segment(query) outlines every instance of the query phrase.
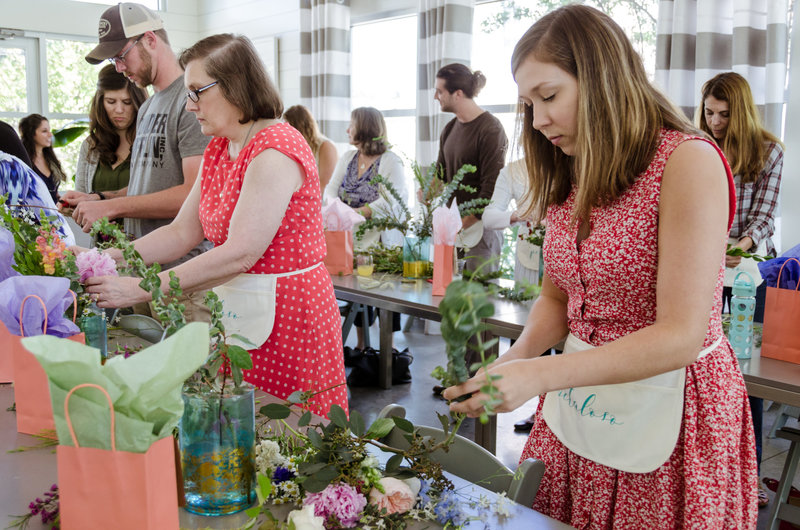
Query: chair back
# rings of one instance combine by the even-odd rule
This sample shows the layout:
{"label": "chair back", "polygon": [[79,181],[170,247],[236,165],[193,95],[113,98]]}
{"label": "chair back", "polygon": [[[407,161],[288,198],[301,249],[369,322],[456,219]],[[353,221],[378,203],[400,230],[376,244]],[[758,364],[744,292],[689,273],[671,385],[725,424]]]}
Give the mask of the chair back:
{"label": "chair back", "polygon": [[[432,460],[441,464],[444,470],[466,480],[496,493],[506,493],[510,499],[527,507],[531,506],[544,473],[544,461],[530,458],[521,463],[516,472],[512,471],[486,449],[466,438],[456,435],[453,443],[447,451],[440,449],[430,454]],[[406,437],[411,435],[395,427],[388,435],[381,440],[385,444],[398,449],[406,449],[410,444]],[[443,429],[424,426],[415,426],[419,435],[439,441],[445,438]],[[378,418],[405,417],[405,409],[396,403],[387,406],[379,413]]]}

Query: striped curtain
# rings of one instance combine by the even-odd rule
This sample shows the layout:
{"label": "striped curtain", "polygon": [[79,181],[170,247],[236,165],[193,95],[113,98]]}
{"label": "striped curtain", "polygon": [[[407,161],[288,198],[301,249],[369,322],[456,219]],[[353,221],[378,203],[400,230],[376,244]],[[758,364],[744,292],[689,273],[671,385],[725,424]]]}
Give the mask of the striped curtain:
{"label": "striped curtain", "polygon": [[348,143],[346,131],[350,116],[350,0],[300,0],[300,32],[301,48],[300,63],[301,99],[303,104],[308,107],[318,123],[322,133],[337,143]]}
{"label": "striped curtain", "polygon": [[723,71],[735,71],[747,79],[751,87],[755,101],[762,113],[765,127],[778,136],[782,136],[782,119],[785,100],[785,84],[787,72],[788,10],[787,0],[660,0],[657,35],[656,84],[692,118],[701,96],[702,85],[713,76]]}
{"label": "striped curtain", "polygon": [[436,161],[438,153],[438,141],[441,130],[454,115],[441,113],[439,103],[433,99],[436,74],[441,67],[447,64],[458,62],[469,66],[471,54],[473,14],[474,0],[419,0],[418,23],[419,23],[417,60],[418,72],[417,103],[416,107],[417,133],[416,160],[424,167]]}

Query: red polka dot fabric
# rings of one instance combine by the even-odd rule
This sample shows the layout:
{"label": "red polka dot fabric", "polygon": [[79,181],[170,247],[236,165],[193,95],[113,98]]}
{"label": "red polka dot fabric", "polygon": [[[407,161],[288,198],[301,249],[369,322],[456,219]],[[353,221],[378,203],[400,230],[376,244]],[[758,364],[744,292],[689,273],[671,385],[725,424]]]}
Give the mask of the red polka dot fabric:
{"label": "red polka dot fabric", "polygon": [[[684,417],[679,440],[669,460],[653,472],[642,474],[622,472],[599,464],[571,452],[555,437],[539,413],[521,457],[544,459],[546,472],[532,508],[580,529],[630,529],[653,528],[728,529],[756,528],[757,473],[753,429],[744,381],[727,339],[709,355],[686,368]],[[661,178],[668,158],[677,146],[691,137],[672,131],[664,131],[659,149],[649,167],[621,197],[607,207],[593,209],[590,215],[591,234],[576,248],[578,226],[569,226],[575,195],[575,189],[564,203],[550,207],[547,216],[547,235],[544,246],[546,270],[556,286],[568,294],[568,320],[571,333],[597,347],[654,323],[656,315],[656,280],[658,261],[658,213]],[[704,347],[711,345],[722,333],[720,314],[724,259],[721,264]]]}
{"label": "red polka dot fabric", "polygon": [[[275,321],[271,337],[259,348],[251,351],[255,368],[245,373],[245,379],[259,388],[283,399],[296,390],[311,390],[321,392],[312,399],[309,410],[326,418],[331,405],[336,404],[348,411],[339,313],[330,277],[324,266],[320,266],[301,274],[277,278]],[[300,164],[305,176],[303,186],[293,194],[279,229],[261,259],[247,272],[253,274],[283,273],[308,268],[321,262],[326,252],[321,219],[321,196],[316,165],[312,152],[301,135],[288,124],[280,123],[268,127],[257,133],[233,162],[228,157],[228,139],[213,138],[204,153],[201,189],[200,218],[205,236],[217,246],[227,239],[230,220],[240,192],[247,167],[254,157],[267,149],[274,149]]]}

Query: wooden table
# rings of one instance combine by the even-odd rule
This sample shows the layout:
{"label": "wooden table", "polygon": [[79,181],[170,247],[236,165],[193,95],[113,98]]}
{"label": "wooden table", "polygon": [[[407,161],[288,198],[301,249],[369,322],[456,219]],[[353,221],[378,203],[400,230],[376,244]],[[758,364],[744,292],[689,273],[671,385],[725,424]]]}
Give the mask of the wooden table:
{"label": "wooden table", "polygon": [[[432,285],[424,280],[403,281],[398,276],[374,274],[372,279],[383,280],[383,286],[369,289],[361,287],[357,276],[332,276],[336,297],[341,300],[350,301],[377,307],[381,314],[380,325],[380,345],[379,386],[386,389],[391,387],[391,312],[397,312],[435,321],[442,320],[437,307],[442,297],[432,296]],[[739,362],[747,387],[749,395],[800,407],[800,365],[761,357],[758,350],[752,359]],[[489,336],[517,339],[521,333],[533,301],[513,302],[495,296],[493,300],[495,307],[495,316],[486,319]],[[496,448],[496,417],[486,425],[476,424],[475,441],[494,453]]]}
{"label": "wooden table", "polygon": [[[13,389],[11,385],[0,385],[0,475],[3,479],[0,485],[0,526],[4,528],[10,523],[12,515],[21,515],[27,512],[28,503],[41,495],[57,482],[57,466],[55,447],[43,447],[12,453],[7,451],[21,447],[38,445],[38,440],[32,436],[16,433],[14,412],[5,411],[13,403]],[[525,528],[548,530],[567,530],[572,528],[522,505],[511,503],[511,517],[502,519],[496,517],[488,522],[490,528],[504,528],[508,529]],[[202,528],[225,529],[237,528],[249,519],[244,512],[222,517],[210,517],[197,515],[180,508],[180,528],[197,529]],[[494,498],[495,494],[476,485],[471,484],[454,476],[450,477],[457,489],[468,488],[469,493],[477,498],[481,494]],[[260,392],[257,396],[257,408],[271,402],[279,401]],[[37,516],[31,520],[30,529],[37,530],[46,528]],[[437,526],[426,522],[409,528],[429,528]],[[479,529],[484,527],[483,522],[474,522],[467,527]],[[279,507],[274,514],[279,515],[288,511],[288,507]]]}

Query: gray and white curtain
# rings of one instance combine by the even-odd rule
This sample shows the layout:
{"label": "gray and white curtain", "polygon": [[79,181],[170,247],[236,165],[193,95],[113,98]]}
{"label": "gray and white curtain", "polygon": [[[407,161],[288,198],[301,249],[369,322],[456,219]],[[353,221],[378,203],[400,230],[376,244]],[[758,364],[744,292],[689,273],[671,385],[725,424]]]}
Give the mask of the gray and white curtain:
{"label": "gray and white curtain", "polygon": [[692,118],[700,100],[702,85],[713,76],[724,71],[735,71],[748,79],[755,101],[762,113],[765,126],[776,135],[781,136],[787,70],[788,12],[788,0],[660,0],[657,35],[656,84]]}
{"label": "gray and white curtain", "polygon": [[300,65],[301,99],[303,104],[308,107],[318,123],[323,134],[338,143],[347,143],[346,131],[350,117],[350,0],[300,0],[300,34],[301,46]]}
{"label": "gray and white curtain", "polygon": [[418,45],[417,62],[418,70],[417,103],[416,107],[417,119],[417,136],[416,159],[424,167],[437,160],[439,135],[443,127],[454,115],[441,113],[439,103],[433,99],[436,73],[444,65],[457,62],[469,66],[471,55],[472,31],[474,0],[419,0],[418,23]]}

